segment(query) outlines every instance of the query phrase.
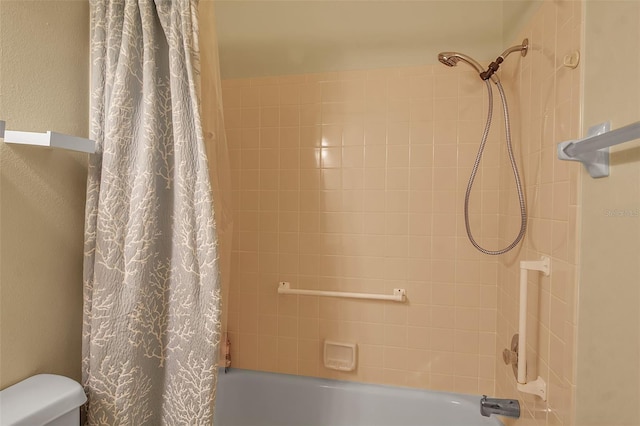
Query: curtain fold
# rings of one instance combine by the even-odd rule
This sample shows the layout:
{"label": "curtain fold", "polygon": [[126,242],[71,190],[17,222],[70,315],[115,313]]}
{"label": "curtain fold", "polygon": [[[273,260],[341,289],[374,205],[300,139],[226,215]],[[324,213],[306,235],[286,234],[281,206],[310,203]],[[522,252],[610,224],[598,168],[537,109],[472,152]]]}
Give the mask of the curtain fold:
{"label": "curtain fold", "polygon": [[91,4],[92,115],[91,132],[97,143],[97,154],[90,158],[86,210],[84,276],[83,382],[88,396],[87,423],[93,425],[190,425],[211,424],[213,420],[217,357],[220,338],[220,275],[211,186],[200,113],[200,69],[198,45],[198,2],[194,0],[93,0]]}

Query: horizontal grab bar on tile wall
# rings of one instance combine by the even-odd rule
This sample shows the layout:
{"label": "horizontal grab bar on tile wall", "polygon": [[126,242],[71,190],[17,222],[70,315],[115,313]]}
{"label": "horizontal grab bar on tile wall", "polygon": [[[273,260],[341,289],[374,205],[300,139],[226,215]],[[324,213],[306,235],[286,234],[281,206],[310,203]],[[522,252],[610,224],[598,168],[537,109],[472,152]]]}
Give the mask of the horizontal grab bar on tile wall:
{"label": "horizontal grab bar on tile wall", "polygon": [[591,177],[596,178],[609,176],[609,147],[613,146],[640,138],[640,121],[620,128],[615,130],[610,130],[610,122],[605,122],[589,128],[587,137],[583,139],[574,141],[567,141],[559,143],[557,148],[558,152],[558,156],[559,160],[578,161],[582,163]]}
{"label": "horizontal grab bar on tile wall", "polygon": [[289,282],[280,282],[278,286],[278,294],[300,295],[328,297],[349,298],[377,300],[385,300],[399,302],[404,302],[406,299],[406,293],[405,289],[394,289],[393,294],[388,295],[365,293],[344,292],[338,291],[302,290],[304,289],[291,289]]}

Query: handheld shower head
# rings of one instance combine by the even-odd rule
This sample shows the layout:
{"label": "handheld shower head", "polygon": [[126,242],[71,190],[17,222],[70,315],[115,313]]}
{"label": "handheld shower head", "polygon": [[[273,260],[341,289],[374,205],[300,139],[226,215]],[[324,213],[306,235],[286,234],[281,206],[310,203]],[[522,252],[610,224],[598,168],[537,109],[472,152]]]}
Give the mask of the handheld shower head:
{"label": "handheld shower head", "polygon": [[441,52],[438,56],[438,60],[445,65],[451,67],[456,66],[460,59],[456,54],[455,52]]}
{"label": "handheld shower head", "polygon": [[479,74],[485,71],[483,68],[477,61],[470,57],[461,53],[457,52],[441,52],[438,56],[438,60],[445,65],[452,67],[457,65],[461,61],[466,63],[475,69]]}
{"label": "handheld shower head", "polygon": [[[508,54],[518,51],[524,56],[528,49],[528,42],[526,38],[522,44],[505,50],[502,55],[489,65],[486,72],[479,63],[469,56],[456,52],[441,52],[438,56],[438,60],[445,65],[451,67],[457,66],[458,62],[463,61],[476,70],[486,86],[488,97],[488,105],[487,120],[478,152],[468,183],[464,203],[464,216],[467,235],[472,245],[484,254],[493,255],[499,255],[507,252],[517,246],[525,235],[527,215],[523,189],[512,148],[508,109],[503,87],[495,73]],[[476,242],[471,229],[469,217],[469,203],[472,187],[478,171],[489,133],[492,120],[493,106],[493,91],[489,80],[493,81],[497,87],[502,101],[507,149],[514,176],[520,209],[521,226],[520,231],[510,245],[498,250],[489,250],[484,248]]]}
{"label": "handheld shower head", "polygon": [[521,52],[521,56],[526,56],[529,47],[529,43],[526,37],[521,44],[511,47],[506,50],[493,62],[489,65],[486,71],[483,68],[479,63],[469,56],[456,52],[441,52],[438,56],[438,60],[445,65],[451,67],[456,66],[459,61],[462,61],[473,67],[479,74],[482,80],[486,80],[490,79],[496,84],[500,81],[495,73],[499,68],[500,65],[508,55],[514,52]]}

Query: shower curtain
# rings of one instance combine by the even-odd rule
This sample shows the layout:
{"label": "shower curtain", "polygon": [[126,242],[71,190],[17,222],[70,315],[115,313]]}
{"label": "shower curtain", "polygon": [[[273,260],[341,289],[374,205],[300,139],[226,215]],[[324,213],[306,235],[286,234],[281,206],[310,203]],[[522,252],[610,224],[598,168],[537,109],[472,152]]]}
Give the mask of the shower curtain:
{"label": "shower curtain", "polygon": [[200,112],[200,75],[197,0],[92,0],[91,5],[91,59],[92,63],[91,132],[97,143],[97,153],[91,157],[89,167],[85,231],[83,359],[83,382],[88,396],[87,423],[93,425],[212,425],[217,374],[216,366],[220,336],[220,275],[211,186]]}

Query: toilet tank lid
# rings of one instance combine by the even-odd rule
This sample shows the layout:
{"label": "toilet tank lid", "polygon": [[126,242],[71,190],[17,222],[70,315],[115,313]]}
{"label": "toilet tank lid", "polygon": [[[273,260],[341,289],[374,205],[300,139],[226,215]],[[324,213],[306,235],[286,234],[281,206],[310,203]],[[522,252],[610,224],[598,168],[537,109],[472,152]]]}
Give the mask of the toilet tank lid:
{"label": "toilet tank lid", "polygon": [[44,424],[53,420],[62,415],[79,407],[86,402],[86,397],[81,385],[69,378],[63,376],[48,374],[38,374],[0,391],[0,426],[7,426],[17,424]]}

